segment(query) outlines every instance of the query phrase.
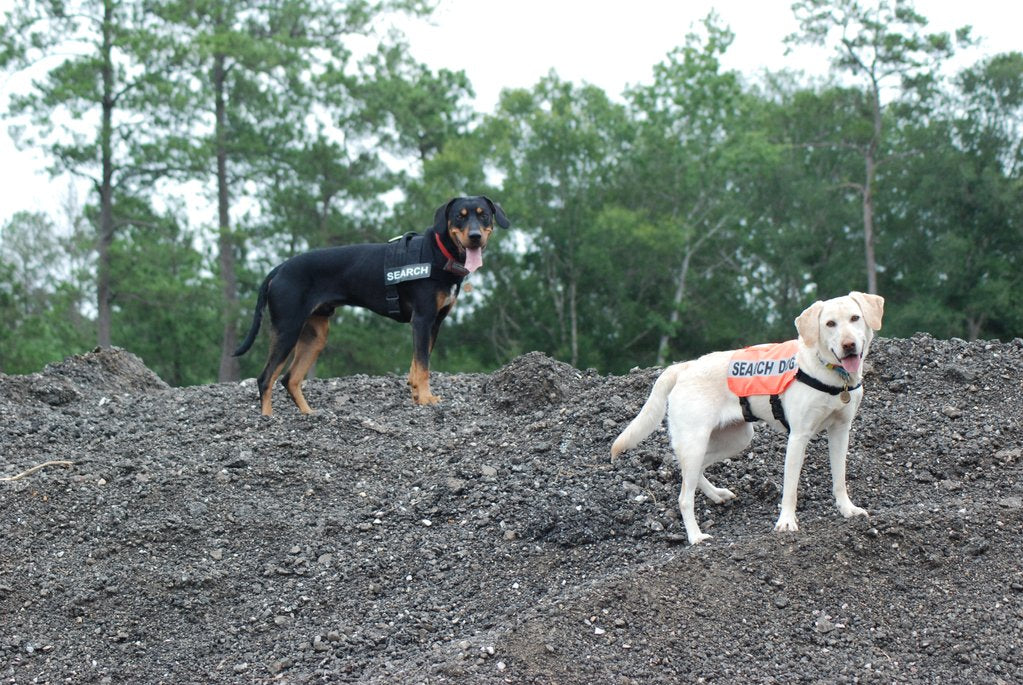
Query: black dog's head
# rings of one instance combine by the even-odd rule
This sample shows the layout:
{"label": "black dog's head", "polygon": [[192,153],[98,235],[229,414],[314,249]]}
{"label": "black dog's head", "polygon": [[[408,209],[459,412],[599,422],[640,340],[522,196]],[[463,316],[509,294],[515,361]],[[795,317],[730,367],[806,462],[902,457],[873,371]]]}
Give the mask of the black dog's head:
{"label": "black dog's head", "polygon": [[442,236],[447,236],[457,249],[460,256],[464,256],[466,269],[471,272],[482,265],[482,251],[486,246],[495,223],[502,228],[507,228],[510,224],[503,210],[499,205],[485,196],[454,198],[436,210],[433,229]]}

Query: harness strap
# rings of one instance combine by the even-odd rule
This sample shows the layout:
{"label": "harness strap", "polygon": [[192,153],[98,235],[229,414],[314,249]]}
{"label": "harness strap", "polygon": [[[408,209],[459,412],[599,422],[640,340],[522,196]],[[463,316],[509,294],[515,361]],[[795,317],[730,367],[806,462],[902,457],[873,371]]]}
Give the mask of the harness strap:
{"label": "harness strap", "polygon": [[[773,394],[769,396],[773,418],[783,425],[787,432],[791,429],[787,421],[782,403],[779,395]],[[751,423],[762,420],[753,413],[748,397],[743,396],[738,398],[742,412],[743,417],[746,422]]]}
{"label": "harness strap", "polygon": [[739,401],[745,422],[750,423],[756,422],[760,420],[752,411],[748,397],[744,396],[740,396]]}
{"label": "harness strap", "polygon": [[[393,239],[389,242],[385,258],[385,271],[392,268],[407,264],[406,253],[413,237],[418,234],[414,232],[408,232],[403,235]],[[387,283],[385,287],[385,296],[387,304],[388,315],[394,317],[401,313],[397,283]]]}
{"label": "harness strap", "polygon": [[790,431],[790,427],[787,421],[782,403],[779,395],[774,394],[770,396],[770,403],[773,415],[776,420],[783,425],[787,432]]}
{"label": "harness strap", "polygon": [[[795,379],[817,390],[835,396],[845,391],[854,390],[861,387],[862,383],[849,387],[839,387],[828,385],[798,369]],[[776,394],[771,394],[769,399],[773,417],[788,431],[791,430],[784,411],[780,396]],[[738,397],[744,421],[751,423],[762,420],[753,413],[748,397]]]}

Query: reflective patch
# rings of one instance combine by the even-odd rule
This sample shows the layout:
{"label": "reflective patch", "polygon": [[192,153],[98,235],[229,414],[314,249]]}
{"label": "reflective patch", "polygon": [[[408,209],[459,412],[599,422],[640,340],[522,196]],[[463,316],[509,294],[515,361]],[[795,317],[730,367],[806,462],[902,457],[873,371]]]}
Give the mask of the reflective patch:
{"label": "reflective patch", "polygon": [[428,263],[421,263],[402,266],[385,270],[385,284],[390,285],[411,280],[416,280],[430,277],[432,264]]}
{"label": "reflective patch", "polygon": [[757,395],[776,395],[784,391],[794,380],[798,370],[796,355],[799,348],[799,340],[793,340],[782,343],[758,345],[737,350],[729,361],[727,382],[730,391],[741,398]]}

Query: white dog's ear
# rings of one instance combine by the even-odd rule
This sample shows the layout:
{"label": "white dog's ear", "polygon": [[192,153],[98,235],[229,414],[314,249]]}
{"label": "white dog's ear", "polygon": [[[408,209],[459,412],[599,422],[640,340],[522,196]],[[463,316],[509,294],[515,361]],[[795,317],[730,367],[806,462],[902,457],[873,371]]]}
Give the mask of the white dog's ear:
{"label": "white dog's ear", "polygon": [[867,324],[874,331],[880,330],[882,326],[882,320],[884,309],[884,298],[878,295],[868,294],[856,291],[849,292],[849,296],[860,306]]}
{"label": "white dog's ear", "polygon": [[819,337],[819,322],[820,312],[823,306],[823,301],[816,301],[802,312],[794,321],[799,336],[807,347],[813,347],[817,344]]}

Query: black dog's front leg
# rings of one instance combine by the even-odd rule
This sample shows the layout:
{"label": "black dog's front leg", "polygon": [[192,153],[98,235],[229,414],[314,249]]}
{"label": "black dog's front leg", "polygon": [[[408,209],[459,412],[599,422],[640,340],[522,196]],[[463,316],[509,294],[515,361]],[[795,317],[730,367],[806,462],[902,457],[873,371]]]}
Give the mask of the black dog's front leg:
{"label": "black dog's front leg", "polygon": [[411,390],[414,403],[420,405],[436,404],[440,401],[439,397],[432,394],[429,383],[429,365],[430,355],[435,334],[434,328],[436,316],[435,312],[431,312],[427,315],[416,312],[413,316],[412,322],[413,336],[413,357],[408,380]]}

